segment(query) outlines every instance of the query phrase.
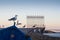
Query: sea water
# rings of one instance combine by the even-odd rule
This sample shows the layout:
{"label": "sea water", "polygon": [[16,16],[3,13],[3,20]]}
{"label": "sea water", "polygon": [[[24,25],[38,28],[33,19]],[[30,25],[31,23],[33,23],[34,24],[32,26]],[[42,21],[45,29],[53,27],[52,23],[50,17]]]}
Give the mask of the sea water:
{"label": "sea water", "polygon": [[53,37],[60,37],[60,33],[43,33],[43,35],[47,35]]}

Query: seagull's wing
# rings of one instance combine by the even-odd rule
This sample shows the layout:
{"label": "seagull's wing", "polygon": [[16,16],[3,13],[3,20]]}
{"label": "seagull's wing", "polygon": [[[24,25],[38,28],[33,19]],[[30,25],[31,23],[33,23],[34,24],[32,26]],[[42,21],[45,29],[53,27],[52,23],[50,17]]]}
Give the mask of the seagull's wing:
{"label": "seagull's wing", "polygon": [[16,18],[14,17],[10,19],[9,20],[9,21],[14,20],[16,20]]}

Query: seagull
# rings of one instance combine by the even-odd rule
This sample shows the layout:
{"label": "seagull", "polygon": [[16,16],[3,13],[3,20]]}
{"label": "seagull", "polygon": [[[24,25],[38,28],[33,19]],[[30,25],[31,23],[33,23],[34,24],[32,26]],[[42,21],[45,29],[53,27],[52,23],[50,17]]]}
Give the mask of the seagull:
{"label": "seagull", "polygon": [[16,21],[17,20],[17,16],[19,15],[14,15],[16,16],[7,20],[12,21]]}

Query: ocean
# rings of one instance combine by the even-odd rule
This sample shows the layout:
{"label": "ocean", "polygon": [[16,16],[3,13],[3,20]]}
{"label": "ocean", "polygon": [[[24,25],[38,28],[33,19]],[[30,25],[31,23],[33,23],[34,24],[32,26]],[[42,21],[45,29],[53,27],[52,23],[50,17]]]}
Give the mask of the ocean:
{"label": "ocean", "polygon": [[43,33],[43,35],[47,35],[53,37],[60,37],[60,32],[56,33]]}

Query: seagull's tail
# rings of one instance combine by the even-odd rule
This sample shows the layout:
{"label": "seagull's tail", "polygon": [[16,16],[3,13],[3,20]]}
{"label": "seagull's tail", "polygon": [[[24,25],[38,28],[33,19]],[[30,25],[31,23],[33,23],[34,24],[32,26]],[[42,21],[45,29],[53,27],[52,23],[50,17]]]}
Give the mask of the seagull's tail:
{"label": "seagull's tail", "polygon": [[11,21],[11,19],[8,19],[8,21]]}

